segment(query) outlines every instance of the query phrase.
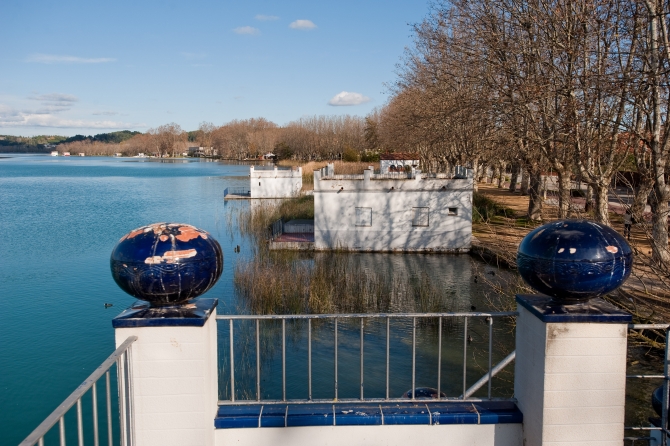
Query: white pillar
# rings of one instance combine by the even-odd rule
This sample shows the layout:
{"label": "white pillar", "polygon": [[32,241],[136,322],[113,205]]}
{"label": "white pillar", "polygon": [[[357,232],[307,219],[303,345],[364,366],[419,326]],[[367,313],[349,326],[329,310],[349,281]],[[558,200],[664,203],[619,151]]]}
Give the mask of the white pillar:
{"label": "white pillar", "polygon": [[120,345],[129,336],[138,336],[137,340],[132,346],[130,361],[131,391],[135,446],[210,446],[214,444],[214,421],[218,402],[216,299],[201,299],[190,305],[197,316],[185,318],[177,313],[164,313],[161,318],[161,309],[129,309],[114,319],[116,346]]}
{"label": "white pillar", "polygon": [[519,314],[516,330],[515,396],[524,418],[523,425],[525,445],[552,445],[571,446],[591,444],[621,446],[624,433],[624,421],[626,370],[627,326],[632,317],[599,299],[594,299],[586,306],[571,305],[563,306],[552,305],[547,296],[517,296]]}

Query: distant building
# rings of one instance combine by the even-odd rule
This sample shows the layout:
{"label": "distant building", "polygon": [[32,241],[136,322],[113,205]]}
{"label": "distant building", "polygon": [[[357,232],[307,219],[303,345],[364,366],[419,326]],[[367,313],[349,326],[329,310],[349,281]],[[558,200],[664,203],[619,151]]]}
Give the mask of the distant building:
{"label": "distant building", "polygon": [[193,146],[188,148],[188,156],[194,157],[209,156],[217,156],[219,151],[211,147],[199,147]]}
{"label": "distant building", "polygon": [[118,152],[116,153],[114,153],[114,157],[121,157],[123,156],[122,153]]}
{"label": "distant building", "polygon": [[63,152],[62,156],[70,156],[70,152]]}
{"label": "distant building", "polygon": [[365,170],[362,175],[335,175],[333,163],[314,173],[314,237],[316,250],[341,249],[359,251],[455,252],[466,252],[470,249],[472,233],[472,203],[473,187],[472,170],[467,170],[468,174],[462,179],[446,174],[423,174],[415,169],[407,173],[385,174],[374,174],[372,170]]}
{"label": "distant building", "polygon": [[59,156],[59,152],[57,151],[51,151],[51,156],[57,156],[55,157]]}
{"label": "distant building", "polygon": [[302,188],[302,167],[282,168],[275,166],[252,166],[250,168],[250,198],[286,198],[299,196]]}
{"label": "distant building", "polygon": [[78,153],[78,156],[83,157],[85,156],[85,153]]}
{"label": "distant building", "polygon": [[401,172],[406,170],[406,168],[413,168],[415,169],[419,167],[419,155],[415,153],[388,153],[380,155],[380,173]]}

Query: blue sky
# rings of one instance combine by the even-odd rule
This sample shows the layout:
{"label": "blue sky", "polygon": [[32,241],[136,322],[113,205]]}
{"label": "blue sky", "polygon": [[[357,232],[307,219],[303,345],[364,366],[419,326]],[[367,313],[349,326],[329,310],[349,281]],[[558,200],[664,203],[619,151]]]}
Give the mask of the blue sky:
{"label": "blue sky", "polygon": [[219,125],[234,119],[264,117],[282,125],[306,115],[365,114],[388,99],[384,82],[393,82],[395,66],[411,41],[410,24],[420,21],[429,12],[427,0],[383,1],[235,1],[127,1],[61,0],[57,1],[1,0],[0,5],[0,42],[0,134],[20,135],[98,133],[123,129],[143,130],[173,121],[186,130],[196,129],[203,120]]}

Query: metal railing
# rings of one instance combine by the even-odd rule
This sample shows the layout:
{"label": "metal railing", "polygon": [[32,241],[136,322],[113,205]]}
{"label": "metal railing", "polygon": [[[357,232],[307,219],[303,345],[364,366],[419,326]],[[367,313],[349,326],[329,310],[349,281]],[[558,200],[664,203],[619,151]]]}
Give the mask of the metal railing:
{"label": "metal railing", "polygon": [[[493,318],[516,317],[518,312],[464,312],[462,313],[398,313],[287,315],[217,315],[215,319],[229,322],[229,350],[230,400],[219,400],[219,405],[242,404],[280,404],[284,403],[301,404],[325,403],[370,402],[411,402],[416,400],[416,327],[418,319],[438,319],[438,353],[436,373],[436,389],[442,388],[442,335],[443,319],[463,318],[463,348],[462,393],[457,397],[441,397],[439,389],[436,400],[449,401],[481,401],[483,398],[472,398],[473,393],[488,382],[487,399],[493,399],[491,393],[491,378],[514,359],[514,352],[496,366],[492,365],[493,341]],[[338,321],[360,319],[359,351],[360,359],[360,397],[353,399],[339,398],[338,390]],[[334,324],[333,334],[334,348],[334,366],[333,399],[315,399],[312,395],[312,324],[313,320],[332,320]],[[365,321],[370,319],[386,320],[386,389],[384,398],[366,398],[364,392],[364,348],[365,340],[364,329]],[[390,393],[390,323],[391,319],[410,319],[412,323],[412,346],[411,391],[409,398],[391,398]],[[306,320],[308,324],[307,331],[307,399],[287,399],[286,346],[286,320]],[[261,395],[261,354],[260,329],[261,321],[281,321],[282,399],[263,399]],[[236,399],[235,384],[235,346],[234,321],[255,321],[256,382],[255,389],[256,399]],[[488,373],[472,387],[467,388],[468,328],[468,320],[481,317],[488,325]],[[253,390],[247,393],[252,394]]]}
{"label": "metal railing", "polygon": [[29,435],[18,446],[32,446],[36,444],[44,446],[44,437],[57,422],[59,426],[60,446],[66,446],[66,436],[65,415],[76,403],[77,419],[77,437],[79,446],[84,446],[84,429],[82,407],[82,398],[91,388],[92,408],[92,433],[94,446],[100,446],[100,433],[98,415],[97,382],[105,375],[106,403],[107,444],[110,446],[114,445],[112,415],[112,404],[110,376],[110,368],[115,364],[117,369],[118,399],[120,438],[119,444],[123,446],[132,446],[134,442],[134,428],[132,396],[132,379],[129,370],[131,350],[131,345],[137,340],[137,336],[130,336],[81,384]]}
{"label": "metal railing", "polygon": [[[625,427],[625,431],[640,431],[644,432],[659,431],[661,434],[661,446],[668,446],[668,436],[670,432],[668,428],[669,383],[670,378],[668,365],[670,360],[670,352],[668,340],[668,336],[670,333],[670,324],[628,324],[628,330],[665,330],[664,368],[663,375],[627,375],[626,378],[633,379],[654,379],[663,380],[663,392],[661,422],[661,427],[649,426],[637,426]],[[633,437],[624,437],[625,441],[647,441],[650,443],[656,438],[649,436]]]}
{"label": "metal railing", "polygon": [[224,197],[228,195],[249,196],[251,195],[250,190],[250,188],[246,187],[228,187],[224,189]]}

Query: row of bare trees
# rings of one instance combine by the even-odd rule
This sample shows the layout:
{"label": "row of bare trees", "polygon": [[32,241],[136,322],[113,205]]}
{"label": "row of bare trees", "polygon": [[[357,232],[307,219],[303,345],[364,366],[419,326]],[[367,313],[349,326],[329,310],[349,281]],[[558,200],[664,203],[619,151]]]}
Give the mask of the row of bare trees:
{"label": "row of bare trees", "polygon": [[351,150],[362,153],[366,148],[364,133],[366,120],[360,117],[344,115],[346,116],[319,116],[305,117],[281,127],[274,123],[263,118],[256,118],[244,120],[234,120],[221,126],[206,122],[201,123],[198,130],[193,132],[184,132],[178,124],[172,123],[151,129],[120,144],[104,144],[88,142],[71,143],[61,146],[61,150],[68,150],[72,152],[83,152],[93,155],[109,155],[119,152],[129,155],[143,153],[161,156],[170,156],[181,155],[190,146],[210,148],[223,158],[230,159],[242,159],[257,158],[268,153],[274,153],[284,159],[295,159],[308,161],[339,159],[344,151]]}
{"label": "row of bare trees", "polygon": [[647,200],[651,203],[653,259],[668,263],[668,203],[670,196],[666,173],[670,150],[668,125],[670,50],[668,39],[670,4],[662,0],[445,0],[436,2],[424,21],[414,26],[415,45],[405,53],[389,103],[367,117],[374,134],[365,136],[368,143],[393,150],[411,150],[420,153],[424,166],[431,163],[470,164],[476,171],[485,166],[500,169],[511,165],[513,173],[523,169],[529,182],[529,219],[541,219],[542,201],[542,174],[551,171],[557,174],[559,217],[566,218],[570,211],[571,179],[578,177],[588,185],[587,203],[592,203],[594,219],[609,225],[608,196],[613,179],[626,162],[635,166],[640,176],[632,212],[640,219]]}

